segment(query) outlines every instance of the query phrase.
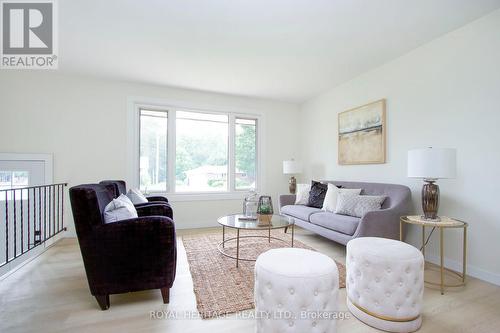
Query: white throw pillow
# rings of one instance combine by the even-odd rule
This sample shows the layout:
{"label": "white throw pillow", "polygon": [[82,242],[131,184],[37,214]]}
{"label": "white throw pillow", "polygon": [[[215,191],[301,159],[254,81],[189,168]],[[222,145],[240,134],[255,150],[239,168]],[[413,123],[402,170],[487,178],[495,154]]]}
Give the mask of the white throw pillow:
{"label": "white throw pillow", "polygon": [[339,214],[352,216],[357,217],[363,217],[367,212],[381,209],[381,205],[386,200],[386,196],[357,195],[350,193],[340,193],[338,197],[337,208],[335,213]]}
{"label": "white throw pillow", "polygon": [[334,212],[335,212],[337,207],[338,195],[340,193],[346,193],[351,194],[358,195],[361,193],[362,189],[349,189],[339,188],[333,184],[329,183],[328,184],[328,188],[325,197],[322,209],[325,211]]}
{"label": "white throw pillow", "polygon": [[137,189],[129,189],[129,190],[126,195],[131,201],[134,205],[148,202],[147,198]]}
{"label": "white throw pillow", "polygon": [[133,218],[138,218],[137,212],[134,206],[130,200],[127,196],[122,194],[118,198],[114,199],[107,205],[104,210],[104,219],[106,223],[118,221]]}
{"label": "white throw pillow", "polygon": [[295,204],[298,205],[307,205],[309,201],[309,193],[311,189],[311,184],[297,184],[296,191],[296,197]]}

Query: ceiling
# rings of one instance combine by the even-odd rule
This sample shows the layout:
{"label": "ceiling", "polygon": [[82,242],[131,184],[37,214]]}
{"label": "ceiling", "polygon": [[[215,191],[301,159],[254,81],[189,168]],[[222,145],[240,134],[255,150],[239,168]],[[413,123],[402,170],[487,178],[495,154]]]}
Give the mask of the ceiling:
{"label": "ceiling", "polygon": [[154,84],[300,103],[361,74],[488,13],[500,7],[500,0],[246,0],[59,0],[59,69],[64,72],[86,74]]}

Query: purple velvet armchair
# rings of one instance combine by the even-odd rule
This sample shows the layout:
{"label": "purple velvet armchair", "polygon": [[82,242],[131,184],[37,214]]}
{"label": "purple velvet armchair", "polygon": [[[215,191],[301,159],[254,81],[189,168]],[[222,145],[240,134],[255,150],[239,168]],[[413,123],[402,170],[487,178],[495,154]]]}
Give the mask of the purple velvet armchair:
{"label": "purple velvet armchair", "polygon": [[114,198],[113,186],[97,184],[86,184],[70,188],[69,192],[76,230],[91,293],[96,299],[102,310],[108,309],[110,305],[109,295],[152,289],[161,289],[164,304],[169,302],[169,291],[174,281],[176,272],[176,239],[174,222],[166,216],[168,207],[159,203],[137,208],[139,217],[110,223],[105,223],[103,216],[104,207]]}

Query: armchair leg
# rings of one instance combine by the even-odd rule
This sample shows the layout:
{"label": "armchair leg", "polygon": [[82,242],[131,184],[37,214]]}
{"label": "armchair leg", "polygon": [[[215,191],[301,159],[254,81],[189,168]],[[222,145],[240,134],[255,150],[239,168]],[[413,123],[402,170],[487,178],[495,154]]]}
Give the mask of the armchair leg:
{"label": "armchair leg", "polygon": [[105,310],[109,309],[110,305],[109,295],[95,295],[95,297],[101,309],[101,310]]}
{"label": "armchair leg", "polygon": [[166,287],[165,288],[161,288],[161,292],[163,300],[164,305],[169,303],[169,294],[170,288]]}
{"label": "armchair leg", "polygon": [[287,233],[288,227],[285,227],[284,229],[284,233]]}

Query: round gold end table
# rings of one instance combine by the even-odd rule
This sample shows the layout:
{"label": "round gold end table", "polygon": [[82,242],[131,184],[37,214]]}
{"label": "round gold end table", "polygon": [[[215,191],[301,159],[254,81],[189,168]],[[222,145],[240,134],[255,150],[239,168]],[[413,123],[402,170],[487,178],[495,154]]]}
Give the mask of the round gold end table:
{"label": "round gold end table", "polygon": [[[426,241],[426,227],[438,228],[440,236],[440,263],[439,267],[440,271],[440,282],[428,281],[427,279],[425,282],[431,285],[438,286],[440,287],[441,295],[443,295],[446,287],[460,287],[465,286],[466,280],[466,262],[467,240],[467,233],[468,223],[460,220],[447,217],[440,217],[440,221],[432,221],[423,219],[421,216],[416,215],[414,216],[402,216],[400,219],[400,240],[403,241],[403,227],[404,223],[422,226],[422,246],[421,250],[425,260],[425,248],[428,238]],[[462,272],[460,273],[444,267],[444,229],[448,228],[463,228],[463,242],[462,265]],[[448,273],[458,278],[460,282],[453,284],[445,283],[445,274]]]}

